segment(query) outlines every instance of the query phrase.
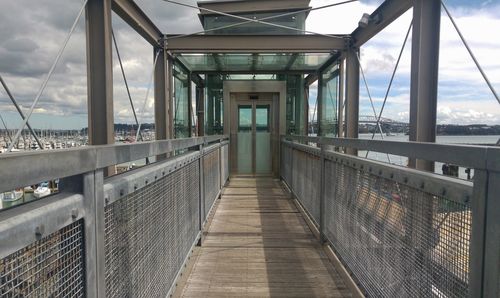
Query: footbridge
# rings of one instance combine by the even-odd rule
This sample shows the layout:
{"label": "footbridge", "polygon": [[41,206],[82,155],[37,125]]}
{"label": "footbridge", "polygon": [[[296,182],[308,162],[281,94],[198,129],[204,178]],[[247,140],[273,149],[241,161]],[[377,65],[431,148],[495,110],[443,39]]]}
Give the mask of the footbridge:
{"label": "footbridge", "polygon": [[[58,185],[58,190],[49,196],[0,209],[0,297],[428,297],[500,297],[500,147],[436,144],[436,118],[441,7],[454,20],[441,0],[385,0],[373,13],[361,15],[358,27],[350,34],[321,34],[304,29],[311,10],[350,4],[346,1],[313,8],[308,0],[288,0],[200,1],[197,6],[182,1],[155,0],[195,9],[204,31],[190,34],[164,34],[135,1],[129,0],[84,0],[70,31],[29,110],[24,113],[7,87],[10,80],[0,80],[10,100],[16,105],[23,120],[0,159],[0,192],[3,202],[14,199],[23,189],[38,185]],[[414,14],[400,53],[412,33],[409,134],[409,142],[359,139],[360,79],[364,76],[359,54],[365,43],[409,9]],[[87,68],[88,144],[77,148],[12,152],[21,135],[30,132],[36,140],[36,131],[29,122],[72,33],[85,13]],[[120,38],[113,33],[112,17],[119,17],[150,45],[154,58],[144,104],[135,106],[127,82],[127,68],[119,53]],[[115,143],[114,112],[113,57],[115,51],[137,129],[127,144]],[[317,85],[317,137],[307,137],[309,118],[309,87]],[[446,163],[470,170],[471,180],[434,174],[435,165]],[[372,105],[374,123],[384,122],[383,110],[391,88],[389,84],[382,108]],[[141,129],[144,115],[154,115],[154,131]],[[408,166],[391,165],[390,155],[408,159]],[[390,162],[371,160],[366,151],[382,153]],[[148,94],[154,94],[154,105],[148,105]],[[497,97],[484,72],[480,69],[485,81]],[[391,78],[391,84],[399,64],[398,59]]]}
{"label": "footbridge", "polygon": [[[444,295],[448,297],[466,297],[472,293],[474,284],[485,278],[480,272],[495,269],[496,264],[477,262],[482,256],[496,254],[494,243],[487,242],[498,230],[494,230],[498,201],[495,195],[499,174],[498,149],[481,147],[302,137],[285,137],[281,139],[280,179],[266,176],[230,175],[228,136],[214,136],[135,144],[95,146],[79,149],[2,155],[0,190],[5,190],[62,176],[59,194],[0,212],[1,297],[38,296],[166,297],[215,297],[228,296],[263,297],[359,297],[367,294],[386,297]],[[475,173],[472,183],[340,153],[347,148],[376,151],[456,164],[473,168]],[[167,154],[167,159],[115,176],[107,177],[103,173],[112,165]],[[20,169],[7,175],[6,170],[14,167]],[[40,171],[28,165],[40,164]]]}

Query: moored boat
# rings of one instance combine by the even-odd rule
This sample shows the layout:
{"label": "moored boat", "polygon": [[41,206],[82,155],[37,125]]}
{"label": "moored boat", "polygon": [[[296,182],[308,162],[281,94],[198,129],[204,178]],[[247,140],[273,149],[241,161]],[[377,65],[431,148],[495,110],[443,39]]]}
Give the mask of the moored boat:
{"label": "moored boat", "polygon": [[21,189],[16,189],[16,190],[5,192],[2,194],[0,194],[0,199],[6,202],[11,202],[16,201],[22,198],[24,194],[23,190]]}
{"label": "moored boat", "polygon": [[34,197],[39,198],[45,197],[51,194],[51,191],[47,182],[43,182],[41,185],[34,190],[33,195]]}

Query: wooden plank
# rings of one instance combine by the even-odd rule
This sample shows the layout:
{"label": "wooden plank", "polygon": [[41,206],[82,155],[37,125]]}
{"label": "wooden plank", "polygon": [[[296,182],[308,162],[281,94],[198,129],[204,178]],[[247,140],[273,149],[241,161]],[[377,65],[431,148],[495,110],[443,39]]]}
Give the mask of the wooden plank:
{"label": "wooden plank", "polygon": [[351,292],[312,233],[302,215],[277,181],[270,178],[233,178],[224,192],[208,230],[205,234],[203,245],[198,252],[190,274],[185,279],[182,290],[176,292],[173,297],[351,297]]}

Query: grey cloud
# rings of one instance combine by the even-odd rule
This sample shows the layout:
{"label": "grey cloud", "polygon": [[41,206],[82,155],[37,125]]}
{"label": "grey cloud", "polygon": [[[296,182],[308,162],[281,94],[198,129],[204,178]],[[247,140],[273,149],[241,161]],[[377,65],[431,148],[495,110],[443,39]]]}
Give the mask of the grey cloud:
{"label": "grey cloud", "polygon": [[20,37],[22,38],[16,38],[12,40],[5,42],[5,49],[11,51],[24,52],[29,53],[33,52],[40,47],[32,40],[24,38]]}

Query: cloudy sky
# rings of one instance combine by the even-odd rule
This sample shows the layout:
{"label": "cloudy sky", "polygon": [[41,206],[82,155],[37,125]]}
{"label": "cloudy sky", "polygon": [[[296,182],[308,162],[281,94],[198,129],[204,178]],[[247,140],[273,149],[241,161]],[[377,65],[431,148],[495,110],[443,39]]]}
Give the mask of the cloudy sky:
{"label": "cloudy sky", "polygon": [[[0,0],[0,73],[25,111],[29,108],[82,4],[82,0]],[[500,106],[487,87],[446,16],[442,17],[438,115],[438,123],[475,123],[500,124]],[[85,43],[84,21],[82,17],[54,74],[45,90],[30,122],[36,127],[49,128],[79,128],[87,126]],[[463,33],[496,89],[500,91],[500,34],[500,3],[495,0],[446,0]],[[381,106],[388,82],[411,19],[411,9],[362,48],[361,56],[362,64],[377,110]],[[113,23],[134,102],[143,122],[153,122],[153,104],[151,95],[143,111],[148,81],[151,74],[153,55],[151,47],[114,14]],[[363,13],[373,11],[382,1],[362,1],[310,13],[307,25],[308,30],[324,33],[351,33]],[[164,33],[190,33],[201,29],[195,10],[181,7],[158,0],[138,0],[137,2]],[[407,121],[409,108],[410,39],[405,50],[384,114],[388,118]],[[115,54],[114,76],[115,123],[132,123],[133,119]],[[10,129],[19,126],[20,120],[4,90],[0,88],[0,112]],[[365,87],[361,84],[361,114],[372,115]],[[334,0],[311,0],[312,7],[338,2]],[[316,103],[314,88],[311,92],[311,107]],[[187,0],[186,3],[195,4],[194,0]]]}

